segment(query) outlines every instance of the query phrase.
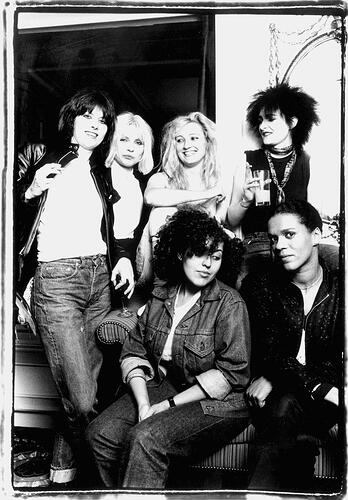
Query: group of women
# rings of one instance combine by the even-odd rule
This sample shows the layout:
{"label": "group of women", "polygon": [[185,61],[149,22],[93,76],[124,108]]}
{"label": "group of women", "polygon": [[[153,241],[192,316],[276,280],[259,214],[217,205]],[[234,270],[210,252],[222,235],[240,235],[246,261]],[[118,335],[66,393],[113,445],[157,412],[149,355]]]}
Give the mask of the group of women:
{"label": "group of women", "polygon": [[[244,302],[235,288],[243,253],[245,266],[250,255],[269,259],[267,224],[270,208],[289,195],[306,200],[309,177],[309,160],[303,148],[313,124],[318,122],[315,101],[300,89],[281,84],[256,94],[248,107],[247,120],[263,144],[259,150],[246,152],[247,164],[236,170],[231,198],[223,185],[218,157],[215,124],[199,111],[177,117],[164,126],[161,141],[159,168],[153,168],[151,127],[138,115],[128,112],[115,116],[113,104],[105,92],[85,90],[76,94],[62,108],[59,121],[60,141],[55,152],[48,151],[41,145],[27,146],[19,155],[17,204],[21,219],[18,223],[18,249],[23,259],[32,251],[36,256],[32,301],[33,312],[62,403],[65,420],[56,437],[51,468],[51,481],[57,484],[72,481],[77,470],[81,484],[85,485],[95,464],[103,486],[117,488],[165,488],[170,465],[177,459],[191,460],[213,452],[248,425],[249,413],[244,397],[249,378],[250,337],[248,315]],[[140,285],[151,283],[148,300],[135,328],[125,342],[120,359],[123,382],[129,390],[98,416],[97,381],[103,357],[95,340],[95,329],[112,307],[112,282],[117,290],[124,285],[127,297],[132,296],[135,280]],[[252,170],[271,171],[271,207],[257,207],[253,202],[258,181],[252,178]],[[240,225],[245,237],[243,243],[232,233]],[[144,204],[152,209],[147,220],[143,220]],[[31,274],[22,270],[20,279]],[[68,150],[72,154],[64,164]]]}

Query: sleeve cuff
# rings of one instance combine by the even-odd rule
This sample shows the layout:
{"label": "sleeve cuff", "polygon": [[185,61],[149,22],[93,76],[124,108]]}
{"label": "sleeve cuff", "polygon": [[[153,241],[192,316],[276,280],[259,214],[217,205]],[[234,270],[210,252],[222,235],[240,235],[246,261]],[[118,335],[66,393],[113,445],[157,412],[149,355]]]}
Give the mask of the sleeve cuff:
{"label": "sleeve cuff", "polygon": [[148,361],[138,357],[126,357],[121,363],[122,381],[127,384],[127,379],[130,372],[136,370],[134,369],[139,369],[139,373],[145,374],[145,380],[147,381],[153,379],[154,375],[154,371],[151,365]]}
{"label": "sleeve cuff", "polygon": [[196,380],[209,397],[213,399],[223,400],[231,391],[231,387],[229,383],[222,373],[222,372],[216,369],[211,369],[196,376]]}

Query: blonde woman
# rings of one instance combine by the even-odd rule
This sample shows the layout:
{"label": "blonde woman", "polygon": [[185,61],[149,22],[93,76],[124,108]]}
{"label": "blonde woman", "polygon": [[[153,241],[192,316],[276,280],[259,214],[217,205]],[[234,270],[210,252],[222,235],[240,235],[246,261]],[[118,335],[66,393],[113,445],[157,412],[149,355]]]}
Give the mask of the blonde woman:
{"label": "blonde woman", "polygon": [[159,229],[165,222],[168,216],[173,214],[179,206],[186,204],[193,205],[198,205],[204,208],[219,221],[225,221],[227,208],[221,183],[219,166],[217,156],[217,148],[215,123],[199,112],[192,112],[186,115],[177,117],[164,126],[162,134],[160,171],[152,176],[149,181],[144,194],[145,203],[153,208],[142,238],[142,244],[138,250],[137,261],[138,269],[141,273],[140,281],[148,281],[152,277],[151,266],[151,255],[149,255]]}
{"label": "blonde woman", "polygon": [[114,233],[116,240],[126,247],[134,261],[136,245],[136,231],[140,223],[143,209],[143,192],[146,181],[146,175],[153,169],[153,158],[152,154],[153,136],[151,128],[141,116],[129,112],[125,112],[117,116],[113,140],[109,155],[106,161],[106,165],[111,168],[113,186],[121,197],[114,205]]}

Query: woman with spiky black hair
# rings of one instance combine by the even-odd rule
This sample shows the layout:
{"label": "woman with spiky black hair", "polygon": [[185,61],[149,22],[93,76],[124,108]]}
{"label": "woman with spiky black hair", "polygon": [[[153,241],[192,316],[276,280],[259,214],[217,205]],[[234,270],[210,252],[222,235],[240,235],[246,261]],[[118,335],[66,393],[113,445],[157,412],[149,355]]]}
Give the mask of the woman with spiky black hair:
{"label": "woman with spiky black hair", "polygon": [[[258,253],[264,251],[269,255],[269,245],[267,235],[267,223],[272,209],[278,204],[286,200],[292,199],[307,200],[307,191],[310,175],[309,155],[302,149],[309,137],[313,125],[319,123],[319,118],[316,111],[317,102],[310,96],[298,87],[292,87],[287,83],[282,83],[255,94],[247,110],[247,121],[251,130],[262,142],[262,148],[252,151],[246,151],[246,165],[235,175],[232,198],[228,211],[227,219],[232,229],[241,226],[248,253],[253,253],[256,244]],[[259,182],[252,177],[253,170],[268,170],[270,174],[270,206],[256,206],[254,202],[255,196],[255,188]]]}
{"label": "woman with spiky black hair", "polygon": [[218,280],[226,261],[233,270],[229,278],[235,280],[242,253],[242,246],[239,240],[230,238],[216,219],[198,208],[180,208],[159,231],[159,238],[154,251],[155,274],[166,282],[160,286],[155,287],[137,325],[130,333],[124,344],[120,359],[123,380],[128,386],[127,393],[105,410],[87,429],[87,435],[104,486],[143,489],[162,489],[167,486],[168,470],[173,460],[188,461],[196,460],[219,449],[248,425],[249,413],[244,397],[244,391],[249,378],[249,322],[246,307],[238,292]]}

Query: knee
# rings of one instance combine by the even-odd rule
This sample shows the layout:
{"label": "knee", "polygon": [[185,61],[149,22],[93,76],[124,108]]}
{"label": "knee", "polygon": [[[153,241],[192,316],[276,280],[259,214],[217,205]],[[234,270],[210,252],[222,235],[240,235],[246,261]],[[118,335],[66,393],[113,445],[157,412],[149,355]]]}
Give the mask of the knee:
{"label": "knee", "polygon": [[153,430],[147,426],[141,425],[138,424],[131,429],[129,435],[129,444],[131,449],[139,448],[148,452],[152,451],[156,447],[160,446],[160,439]]}
{"label": "knee", "polygon": [[300,406],[297,399],[291,394],[286,394],[281,397],[276,404],[273,409],[273,414],[275,418],[284,419],[289,418],[300,412]]}
{"label": "knee", "polygon": [[102,434],[102,429],[101,429],[97,419],[96,419],[88,425],[85,431],[85,438],[87,442],[92,449],[94,448],[96,443],[100,441],[100,438]]}

